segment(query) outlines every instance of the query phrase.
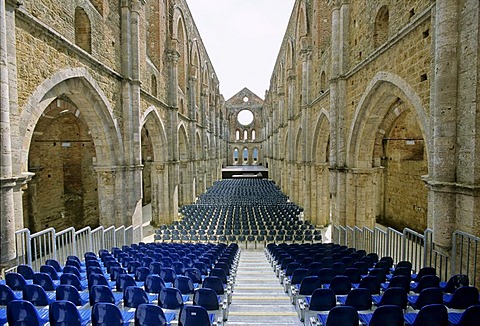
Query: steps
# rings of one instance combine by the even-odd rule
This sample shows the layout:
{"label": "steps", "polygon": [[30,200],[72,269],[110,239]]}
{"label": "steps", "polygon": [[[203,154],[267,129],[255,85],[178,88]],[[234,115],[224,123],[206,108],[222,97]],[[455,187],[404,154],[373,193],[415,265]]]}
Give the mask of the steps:
{"label": "steps", "polygon": [[295,311],[295,307],[290,303],[288,295],[284,292],[283,288],[267,260],[263,250],[250,250],[242,249],[238,266],[232,301],[229,310],[229,317],[226,326],[265,325],[287,325],[292,326],[299,325],[303,325]]}

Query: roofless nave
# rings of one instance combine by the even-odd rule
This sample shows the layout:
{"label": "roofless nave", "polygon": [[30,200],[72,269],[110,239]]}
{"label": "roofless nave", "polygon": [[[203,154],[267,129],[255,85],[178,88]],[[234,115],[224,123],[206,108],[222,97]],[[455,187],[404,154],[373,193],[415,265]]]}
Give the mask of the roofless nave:
{"label": "roofless nave", "polygon": [[[373,226],[376,221],[399,228],[407,226],[418,231],[432,227],[437,248],[449,251],[452,232],[457,229],[479,235],[480,184],[478,84],[478,55],[479,4],[477,0],[399,1],[355,1],[297,0],[282,43],[265,101],[242,102],[243,98],[256,99],[256,95],[241,89],[231,104],[219,93],[219,82],[184,0],[72,1],[5,1],[1,1],[1,116],[2,138],[1,167],[1,262],[4,266],[15,257],[14,232],[26,226],[33,232],[51,227],[61,230],[67,227],[138,225],[142,220],[142,205],[151,204],[154,225],[174,221],[181,206],[192,202],[221,176],[222,167],[247,163],[268,167],[269,175],[294,202],[304,207],[305,217],[315,224]],[[249,108],[256,115],[251,125],[237,125],[236,113]]]}

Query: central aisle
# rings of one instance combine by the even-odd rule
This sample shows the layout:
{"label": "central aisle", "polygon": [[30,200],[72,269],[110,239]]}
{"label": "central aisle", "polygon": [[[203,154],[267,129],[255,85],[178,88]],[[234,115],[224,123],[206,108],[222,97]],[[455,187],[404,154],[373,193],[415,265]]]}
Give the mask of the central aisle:
{"label": "central aisle", "polygon": [[239,262],[228,320],[225,324],[229,326],[242,325],[304,325],[300,321],[294,307],[290,302],[288,297],[278,279],[275,275],[271,266],[268,262],[263,250],[250,251],[242,248]]}

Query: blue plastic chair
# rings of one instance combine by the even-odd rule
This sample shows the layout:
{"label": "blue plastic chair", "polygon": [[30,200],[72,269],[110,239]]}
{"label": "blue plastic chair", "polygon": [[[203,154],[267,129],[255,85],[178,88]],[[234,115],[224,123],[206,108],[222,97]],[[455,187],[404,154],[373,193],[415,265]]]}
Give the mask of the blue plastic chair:
{"label": "blue plastic chair", "polygon": [[427,305],[432,304],[443,304],[443,293],[441,288],[435,287],[430,288],[426,288],[421,291],[419,295],[415,296],[408,296],[408,303],[413,309],[418,310]]}
{"label": "blue plastic chair", "polygon": [[112,303],[102,302],[98,302],[93,306],[92,311],[91,320],[93,326],[128,326],[135,318],[135,312],[125,311],[121,311],[116,305]]}
{"label": "blue plastic chair", "polygon": [[66,265],[65,267],[64,265],[63,272],[64,274],[67,273],[75,274],[79,279],[79,280],[83,280],[86,279],[86,274],[80,272],[80,271],[76,266],[70,265]]}
{"label": "blue plastic chair", "polygon": [[370,290],[371,294],[380,294],[381,281],[380,283],[380,281],[376,276],[370,275],[363,277],[358,286],[358,288],[366,288]]}
{"label": "blue plastic chair", "polygon": [[55,291],[56,288],[59,283],[57,280],[58,283],[54,283],[52,279],[49,274],[40,272],[41,273],[34,273],[33,278],[33,284],[37,284],[41,286],[45,291]]}
{"label": "blue plastic chair", "polygon": [[446,294],[443,297],[443,302],[448,308],[455,309],[465,309],[470,306],[479,304],[479,292],[476,287],[468,286],[464,286],[455,290],[455,291],[452,295]]}
{"label": "blue plastic chair", "polygon": [[36,306],[48,306],[55,298],[55,293],[51,292],[47,293],[40,285],[34,284],[27,284],[23,291],[23,299],[29,301]]}
{"label": "blue plastic chair", "polygon": [[88,303],[89,301],[89,293],[87,292],[82,292],[80,293],[76,287],[72,285],[62,284],[64,285],[59,285],[56,290],[56,300],[67,300],[73,303],[77,306],[82,306]]}
{"label": "blue plastic chair", "polygon": [[212,325],[214,321],[214,314],[208,314],[207,310],[200,306],[189,306],[184,307],[180,312],[179,319],[179,326],[187,326]]}
{"label": "blue plastic chair", "polygon": [[181,290],[179,290],[175,288],[170,288],[164,287],[161,291],[158,296],[158,305],[163,308],[166,309],[174,310],[178,310],[182,308],[184,304],[182,295],[180,291]]}
{"label": "blue plastic chair", "polygon": [[359,288],[357,289],[352,289],[346,297],[338,297],[338,301],[343,303],[345,306],[349,306],[353,307],[357,310],[370,310],[372,306],[372,300],[371,291],[366,288]]}
{"label": "blue plastic chair", "polygon": [[181,275],[178,275],[174,282],[174,287],[179,289],[183,296],[184,295],[189,295],[194,293],[194,285],[192,281],[189,277]]}
{"label": "blue plastic chair", "polygon": [[192,267],[193,268],[186,268],[185,271],[185,276],[189,277],[191,279],[194,284],[201,284],[202,282],[202,276],[200,270],[196,268]]}
{"label": "blue plastic chair", "polygon": [[427,305],[421,308],[418,313],[404,313],[404,320],[406,325],[419,326],[423,326],[427,325],[432,326],[448,326],[448,315],[447,308],[442,304],[430,304],[432,305]]}
{"label": "blue plastic chair", "polygon": [[150,300],[145,290],[140,287],[134,286],[127,286],[124,291],[123,296],[123,301],[124,307],[132,308],[136,308],[141,304],[146,303],[150,303]]}
{"label": "blue plastic chair", "polygon": [[85,309],[81,310],[77,309],[76,305],[70,301],[64,300],[60,300],[58,301],[54,301],[50,304],[49,313],[49,317],[50,325],[54,326],[58,325],[65,326],[63,325],[74,326],[86,326],[90,322],[91,316],[91,311]]}
{"label": "blue plastic chair", "polygon": [[33,284],[32,280],[27,281],[21,274],[13,272],[10,272],[5,275],[6,283],[12,290],[17,291],[23,291],[24,287],[28,284]]}
{"label": "blue plastic chair", "polygon": [[131,286],[137,286],[137,284],[134,279],[132,275],[128,274],[120,274],[117,276],[116,283],[116,291],[121,292],[123,292],[126,287]]}
{"label": "blue plastic chair", "polygon": [[403,312],[402,308],[397,305],[383,305],[374,310],[373,314],[359,314],[359,318],[363,325],[372,326],[404,326],[404,321]]}
{"label": "blue plastic chair", "polygon": [[458,326],[477,326],[480,320],[480,305],[473,305],[469,307],[463,312],[455,313],[454,312],[448,313],[448,318],[451,325]]}
{"label": "blue plastic chair", "polygon": [[136,309],[135,314],[135,326],[162,326],[169,325],[171,321],[175,318],[175,313],[165,313],[162,308],[157,305],[153,304],[148,304],[144,303],[139,305]]}
{"label": "blue plastic chair", "polygon": [[8,324],[12,326],[21,325],[36,326],[40,326],[44,325],[49,322],[49,311],[46,309],[36,309],[30,301],[24,300],[12,300],[7,307],[7,316]]}
{"label": "blue plastic chair", "polygon": [[117,305],[123,298],[123,293],[113,293],[111,289],[107,286],[103,285],[95,285],[90,288],[90,294],[89,299],[91,307],[92,305],[93,307],[95,303],[101,302],[105,302],[110,303]]}
{"label": "blue plastic chair", "polygon": [[31,266],[23,264],[19,265],[16,267],[17,273],[21,274],[26,280],[30,280],[33,279],[34,272]]}
{"label": "blue plastic chair", "polygon": [[107,286],[111,289],[115,288],[116,282],[110,281],[108,281],[106,277],[102,274],[91,274],[88,279],[88,284],[89,288],[96,285],[103,285]]}
{"label": "blue plastic chair", "polygon": [[359,326],[359,318],[358,313],[356,309],[350,306],[336,306],[329,311],[328,315],[318,314],[317,317],[322,325],[329,326]]}
{"label": "blue plastic chair", "polygon": [[347,295],[351,289],[351,284],[350,279],[346,276],[342,275],[338,275],[333,278],[328,286],[328,288],[332,289],[334,291],[335,295]]}
{"label": "blue plastic chair", "polygon": [[150,269],[147,267],[142,267],[144,266],[136,268],[135,273],[135,280],[138,282],[144,282],[147,277],[150,273]]}
{"label": "blue plastic chair", "polygon": [[440,280],[438,276],[434,275],[424,275],[418,282],[414,283],[411,284],[410,289],[414,292],[416,293],[420,293],[423,289],[428,288],[435,287],[439,287],[440,285]]}
{"label": "blue plastic chair", "polygon": [[412,278],[412,281],[417,282],[419,282],[423,276],[430,275],[436,275],[436,269],[433,267],[422,267],[417,274],[413,274],[411,278]]}
{"label": "blue plastic chair", "polygon": [[159,275],[151,274],[149,275],[148,275],[144,283],[144,288],[147,293],[160,293],[161,289],[165,287],[166,287],[165,283],[162,278]]}
{"label": "blue plastic chair", "polygon": [[385,283],[381,283],[381,287],[384,291],[385,290],[391,287],[401,287],[405,289],[408,293],[410,290],[410,278],[409,276],[401,275],[397,275],[393,277],[392,277],[389,282]]}
{"label": "blue plastic chair", "polygon": [[42,265],[40,268],[40,272],[48,274],[50,276],[52,280],[59,280],[59,276],[58,273],[54,267],[50,265]]}
{"label": "blue plastic chair", "polygon": [[0,284],[0,306],[4,306],[8,305],[8,303],[14,300],[18,300],[22,298],[20,297],[18,297],[15,293],[8,285],[4,284]]}
{"label": "blue plastic chair", "polygon": [[390,287],[380,296],[372,296],[372,300],[374,304],[378,307],[386,305],[393,305],[398,306],[402,309],[406,309],[408,301],[407,298],[407,292],[404,288],[400,287]]}
{"label": "blue plastic chair", "polygon": [[331,289],[323,288],[319,288],[314,290],[311,296],[306,296],[305,298],[297,300],[296,308],[300,318],[300,321],[304,322],[306,320],[311,316],[316,316],[316,312],[328,311],[336,306],[336,297],[334,291]]}
{"label": "blue plastic chair", "polygon": [[56,272],[59,273],[63,272],[63,269],[58,261],[54,259],[48,259],[45,261],[45,265],[49,265],[55,268]]}
{"label": "blue plastic chair", "polygon": [[175,280],[177,276],[177,275],[174,269],[170,267],[162,267],[162,268],[159,275],[164,281],[164,282],[173,283]]}
{"label": "blue plastic chair", "polygon": [[76,287],[78,291],[82,291],[86,289],[88,286],[88,282],[86,281],[81,281],[78,276],[72,273],[63,273],[60,277],[60,284],[72,285]]}

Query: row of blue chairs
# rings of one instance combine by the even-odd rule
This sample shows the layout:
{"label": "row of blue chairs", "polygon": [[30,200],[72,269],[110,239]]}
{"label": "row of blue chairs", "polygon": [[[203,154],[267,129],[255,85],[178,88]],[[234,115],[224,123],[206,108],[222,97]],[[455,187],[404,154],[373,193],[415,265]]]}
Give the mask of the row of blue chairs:
{"label": "row of blue chairs", "polygon": [[359,324],[371,326],[401,326],[405,325],[420,326],[430,325],[433,326],[446,326],[450,325],[469,326],[473,326],[477,325],[480,317],[480,305],[471,306],[463,312],[449,312],[445,306],[440,304],[431,304],[424,307],[417,313],[404,313],[402,309],[395,305],[384,305],[369,313],[359,313],[353,306],[340,306],[332,308],[327,314],[319,314],[315,317],[311,317],[307,324],[313,326],[321,325],[332,326],[358,326]]}
{"label": "row of blue chairs", "polygon": [[333,244],[296,245],[288,244],[269,244],[266,250],[267,256],[296,309],[301,321],[308,322],[310,318],[320,311],[324,313],[337,306],[352,306],[358,310],[367,310],[386,305],[395,305],[404,310],[411,309],[419,310],[430,304],[440,304],[451,309],[463,310],[480,303],[478,289],[469,285],[468,275],[454,275],[446,282],[440,282],[434,268],[426,267],[413,274],[411,262],[403,261],[393,264],[393,259],[386,257],[379,258],[377,254]]}

